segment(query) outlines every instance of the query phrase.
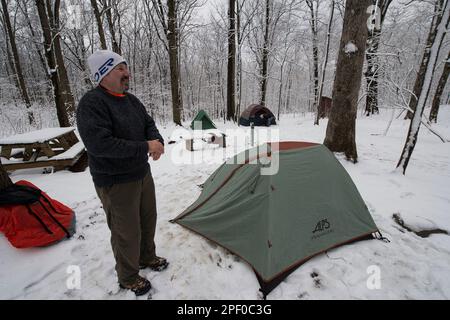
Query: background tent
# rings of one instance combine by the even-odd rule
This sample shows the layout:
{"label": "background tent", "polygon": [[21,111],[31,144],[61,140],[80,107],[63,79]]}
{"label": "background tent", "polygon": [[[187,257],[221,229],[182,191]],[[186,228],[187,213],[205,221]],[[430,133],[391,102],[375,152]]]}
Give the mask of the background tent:
{"label": "background tent", "polygon": [[195,117],[191,123],[190,128],[193,129],[194,129],[194,124],[196,121],[200,121],[202,126],[201,125],[202,130],[215,129],[217,129],[215,125],[204,110],[200,110]]}
{"label": "background tent", "polygon": [[[300,265],[316,255],[338,246],[359,240],[372,238],[378,230],[363,200],[347,172],[330,151],[324,145],[302,142],[283,142],[269,145],[269,152],[262,152],[256,148],[240,154],[223,164],[208,178],[198,199],[173,221],[199,234],[232,252],[247,262],[253,269],[261,286],[261,290],[265,296]],[[279,171],[274,175],[261,175],[262,163],[263,158],[272,160],[272,166],[278,160]]]}
{"label": "background tent", "polygon": [[261,105],[256,104],[252,104],[243,111],[239,120],[239,124],[245,126],[250,126],[252,122],[256,126],[266,126],[275,125],[276,123],[275,117],[271,111],[267,108]]}

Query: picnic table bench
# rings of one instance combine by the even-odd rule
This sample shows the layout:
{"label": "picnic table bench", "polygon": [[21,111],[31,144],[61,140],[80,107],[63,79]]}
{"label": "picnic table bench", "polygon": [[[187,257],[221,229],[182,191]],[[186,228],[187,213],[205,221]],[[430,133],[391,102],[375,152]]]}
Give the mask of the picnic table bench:
{"label": "picnic table bench", "polygon": [[76,136],[74,127],[68,127],[64,128],[48,128],[8,137],[0,139],[1,153],[3,167],[8,171],[12,171],[22,169],[44,167],[53,167],[56,171],[74,166],[82,157],[86,157],[84,145]]}
{"label": "picnic table bench", "polygon": [[206,130],[200,131],[198,133],[193,135],[193,137],[190,137],[185,140],[186,149],[190,151],[194,151],[203,149],[203,144],[211,146],[213,145],[222,148],[226,148],[226,135],[218,129],[210,129]]}

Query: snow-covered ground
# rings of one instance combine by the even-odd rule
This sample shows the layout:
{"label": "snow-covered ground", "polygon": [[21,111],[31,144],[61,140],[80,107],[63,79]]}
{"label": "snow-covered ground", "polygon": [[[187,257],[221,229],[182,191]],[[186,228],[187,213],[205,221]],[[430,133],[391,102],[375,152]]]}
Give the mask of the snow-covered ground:
{"label": "snow-covered ground", "polygon": [[[336,155],[353,179],[383,235],[390,239],[390,243],[375,240],[359,242],[335,249],[311,259],[289,276],[269,295],[267,299],[450,299],[450,236],[438,234],[423,239],[399,227],[392,219],[393,214],[399,214],[408,226],[419,229],[439,228],[450,232],[450,144],[442,142],[422,126],[418,143],[405,176],[394,170],[402,149],[409,123],[401,118],[394,120],[388,132],[384,134],[391,118],[391,111],[382,110],[382,114],[370,118],[360,117],[357,122],[357,141],[359,161],[356,165],[345,161],[342,156]],[[161,273],[145,270],[140,273],[151,281],[153,286],[151,293],[152,299],[260,299],[258,282],[250,267],[231,254],[176,224],[168,222],[193,202],[200,193],[198,186],[216,169],[223,160],[246,147],[245,132],[237,133],[239,139],[233,139],[234,132],[228,131],[226,154],[223,149],[209,149],[203,153],[186,151],[181,137],[184,133],[171,126],[159,128],[167,142],[170,136],[177,144],[166,144],[166,153],[158,162],[150,161],[157,191],[158,219],[156,239],[158,254],[168,258],[170,262],[169,268]],[[28,180],[75,210],[77,218],[77,233],[70,239],[48,248],[16,249],[0,233],[0,299],[137,299],[131,292],[119,289],[116,278],[106,219],[94,189],[88,170],[82,173],[61,172],[42,174],[40,169],[16,171],[11,177],[13,181]],[[284,116],[275,128],[279,130],[280,140],[294,140],[323,142],[327,122],[322,120],[320,126],[313,126],[313,115]],[[439,123],[434,127],[443,135],[450,139],[450,105],[441,107]],[[216,122],[220,130],[235,129],[235,125]],[[276,131],[264,139],[264,134],[256,134],[260,142],[276,138]],[[78,269],[80,273],[79,289],[73,281]]]}

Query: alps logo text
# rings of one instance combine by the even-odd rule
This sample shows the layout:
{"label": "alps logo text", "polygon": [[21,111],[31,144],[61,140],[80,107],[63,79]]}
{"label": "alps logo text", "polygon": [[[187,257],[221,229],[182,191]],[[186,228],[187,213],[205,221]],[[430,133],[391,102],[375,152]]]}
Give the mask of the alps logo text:
{"label": "alps logo text", "polygon": [[327,220],[329,219],[323,219],[316,224],[315,228],[312,232],[313,236],[310,238],[313,240],[326,236],[334,232],[333,228],[332,230],[331,227],[331,223]]}
{"label": "alps logo text", "polygon": [[317,232],[322,232],[327,230],[330,229],[331,226],[327,219],[326,219],[319,221],[316,226],[314,231],[312,232],[313,234]]}

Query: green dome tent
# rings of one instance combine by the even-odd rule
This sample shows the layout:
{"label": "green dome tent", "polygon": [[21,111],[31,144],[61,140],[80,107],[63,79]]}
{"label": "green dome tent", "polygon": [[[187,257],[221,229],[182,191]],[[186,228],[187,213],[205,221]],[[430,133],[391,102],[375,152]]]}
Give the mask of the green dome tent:
{"label": "green dome tent", "polygon": [[201,122],[201,129],[204,130],[213,129],[217,129],[215,125],[204,110],[200,110],[195,117],[191,123],[190,127],[191,129],[195,129],[194,127],[194,123],[197,121]]}
{"label": "green dome tent", "polygon": [[[343,167],[330,151],[323,145],[304,142],[283,142],[268,145],[269,152],[261,152],[256,148],[237,155],[219,167],[204,184],[202,192],[197,200],[171,222],[177,223],[227,249],[243,259],[253,268],[265,297],[285,278],[299,266],[314,256],[336,247],[360,240],[374,238],[373,234],[379,231],[356,187]],[[278,158],[278,172],[273,175],[262,175],[263,160],[271,159],[274,164]]]}

